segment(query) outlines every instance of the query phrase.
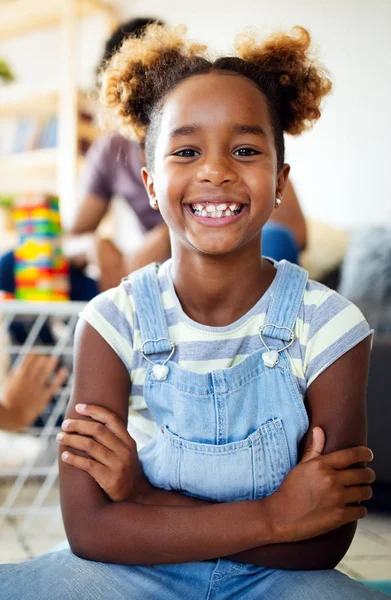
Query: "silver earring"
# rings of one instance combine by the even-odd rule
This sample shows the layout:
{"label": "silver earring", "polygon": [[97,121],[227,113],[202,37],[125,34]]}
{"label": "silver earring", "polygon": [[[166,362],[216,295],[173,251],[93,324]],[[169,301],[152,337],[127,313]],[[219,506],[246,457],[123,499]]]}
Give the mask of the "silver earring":
{"label": "silver earring", "polygon": [[281,198],[277,197],[276,198],[275,202],[275,206],[277,209],[280,205],[282,201]]}
{"label": "silver earring", "polygon": [[155,198],[150,198],[149,201],[150,205],[152,209],[156,209],[158,206],[158,200]]}

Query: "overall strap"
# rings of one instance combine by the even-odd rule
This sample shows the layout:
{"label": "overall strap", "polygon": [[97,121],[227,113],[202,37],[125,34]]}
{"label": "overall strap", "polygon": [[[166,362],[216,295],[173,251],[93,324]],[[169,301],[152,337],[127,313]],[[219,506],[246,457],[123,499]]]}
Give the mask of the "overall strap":
{"label": "overall strap", "polygon": [[[268,337],[275,338],[287,342],[291,340],[291,334],[287,328],[294,330],[296,321],[300,306],[308,279],[308,272],[297,265],[282,259],[279,263],[277,271],[274,289],[269,305],[266,316],[263,334]],[[279,329],[274,326],[284,327],[284,329]]]}
{"label": "overall strap", "polygon": [[145,344],[143,350],[144,354],[148,355],[165,352],[171,352],[172,346],[168,338],[169,337],[168,328],[162,303],[157,274],[158,267],[157,263],[153,263],[136,271],[129,276],[131,283],[141,335],[142,342]]}

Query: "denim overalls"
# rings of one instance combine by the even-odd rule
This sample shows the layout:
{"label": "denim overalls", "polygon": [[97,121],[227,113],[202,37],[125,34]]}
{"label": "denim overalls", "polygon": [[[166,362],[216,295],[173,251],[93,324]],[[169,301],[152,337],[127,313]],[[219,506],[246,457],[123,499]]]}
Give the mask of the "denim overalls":
{"label": "denim overalls", "polygon": [[[273,350],[280,350],[289,344],[307,280],[307,271],[282,260],[277,266],[276,283],[270,301],[262,336],[267,348],[260,342],[258,350],[233,367],[201,374],[185,370],[176,363],[162,304],[155,264],[149,266],[131,276],[144,352],[148,364],[144,390],[146,403],[159,426],[158,433],[139,453],[146,476],[155,486],[218,502],[227,502],[265,497],[278,488],[288,471],[294,467],[298,459],[298,444],[308,428],[308,419],[286,349],[278,353],[278,363],[274,366],[266,366],[263,356]],[[2,600],[75,600],[217,600],[336,600],[340,598],[352,600],[381,600],[387,596],[365,587],[334,569],[314,571],[292,571],[267,568],[225,558],[176,564],[142,565],[107,564],[81,559],[68,549],[47,554],[25,563],[0,566],[0,596]],[[296,339],[291,347],[295,356],[298,352]]]}
{"label": "denim overalls", "polygon": [[[287,349],[278,353],[278,362],[274,367],[266,366],[261,356],[268,352],[259,337],[259,350],[231,368],[204,373],[195,373],[179,367],[175,360],[175,348],[166,365],[168,371],[165,380],[159,379],[160,374],[151,363],[163,364],[172,351],[159,288],[155,265],[151,265],[130,277],[145,356],[149,359],[144,386],[144,399],[159,427],[157,435],[140,451],[139,455],[146,475],[153,485],[212,501],[223,502],[263,498],[277,489],[289,470],[297,463],[299,442],[308,428],[308,417],[291,368]],[[289,343],[308,278],[307,271],[283,260],[278,266],[274,288],[266,316],[263,339],[270,350],[280,350]]]}

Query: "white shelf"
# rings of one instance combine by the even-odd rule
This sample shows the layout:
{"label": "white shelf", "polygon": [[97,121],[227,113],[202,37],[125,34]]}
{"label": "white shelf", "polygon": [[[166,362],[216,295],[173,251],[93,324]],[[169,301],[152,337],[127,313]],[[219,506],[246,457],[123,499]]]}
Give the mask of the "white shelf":
{"label": "white shelf", "polygon": [[0,117],[6,117],[24,114],[52,114],[57,112],[60,95],[59,86],[28,86],[21,84],[11,84],[0,87]]}
{"label": "white shelf", "polygon": [[26,152],[14,153],[6,156],[0,157],[0,173],[6,174],[7,171],[13,170],[17,169],[21,171],[21,177],[24,171],[52,171],[57,168],[58,156],[58,152],[56,148],[51,148],[49,149],[39,149]]}
{"label": "white shelf", "polygon": [[[20,84],[9,84],[0,86],[0,118],[7,117],[12,117],[24,114],[32,115],[41,114],[51,115],[58,112],[61,93],[61,89],[59,85],[53,85],[35,86]],[[78,110],[94,115],[98,104],[98,100],[93,98],[93,95],[78,89],[77,96]]]}
{"label": "white shelf", "polygon": [[[31,0],[4,0],[0,5],[0,41],[10,38],[17,35],[21,35],[39,28],[53,26],[60,24],[62,17],[62,0],[40,0],[35,2]],[[114,6],[100,0],[79,0],[77,4],[78,16],[81,18],[101,12],[105,13],[114,20]]]}
{"label": "white shelf", "polygon": [[27,190],[57,193],[60,198],[60,208],[64,224],[73,212],[77,196],[77,173],[84,161],[78,154],[78,139],[86,139],[93,142],[100,132],[86,120],[79,119],[80,112],[94,114],[97,103],[87,94],[77,90],[76,86],[77,46],[77,24],[80,19],[102,12],[112,29],[117,26],[115,6],[107,1],[99,0],[0,0],[0,41],[48,26],[58,26],[61,72],[61,82],[32,86],[12,84],[0,88],[0,118],[18,118],[23,115],[58,115],[58,148],[36,150],[0,157],[0,193],[19,193]]}

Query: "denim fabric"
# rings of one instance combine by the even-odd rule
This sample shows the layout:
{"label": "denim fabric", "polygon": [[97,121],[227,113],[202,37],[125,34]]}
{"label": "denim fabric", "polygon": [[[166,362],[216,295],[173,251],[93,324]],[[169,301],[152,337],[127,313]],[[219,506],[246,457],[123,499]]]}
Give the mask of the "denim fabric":
{"label": "denim fabric", "polygon": [[191,600],[384,600],[390,597],[370,589],[335,570],[309,571],[289,571],[266,569],[225,559],[168,565],[130,566],[107,564],[80,559],[68,549],[43,555],[29,562],[0,566],[0,600]]}
{"label": "denim fabric", "polygon": [[[149,360],[144,390],[146,402],[159,426],[158,434],[140,451],[140,458],[147,476],[154,485],[202,498],[224,502],[265,497],[278,488],[288,471],[298,462],[298,443],[308,428],[308,418],[285,350],[279,353],[279,363],[274,367],[267,367],[261,357],[266,351],[260,340],[259,350],[231,368],[200,374],[180,368],[173,360],[166,361],[170,352],[169,333],[162,306],[155,264],[132,275],[132,287],[140,319],[140,327],[146,356]],[[285,571],[260,567],[222,558],[205,561],[167,565],[111,565],[80,559],[69,550],[60,550],[21,564],[0,566],[0,596],[2,600],[89,600],[150,600],[158,598],[162,600],[315,600],[379,600],[387,596],[367,588],[335,570],[309,571]],[[266,319],[265,340],[271,349],[283,349],[289,338],[289,331],[277,327],[293,327],[307,280],[307,272],[287,262],[281,265]],[[162,365],[165,361],[168,368],[167,378],[159,381],[154,374],[152,363]]]}
{"label": "denim fabric", "polygon": [[[144,398],[159,428],[158,433],[140,452],[140,459],[147,477],[156,486],[212,501],[227,502],[265,497],[277,489],[288,472],[297,462],[299,442],[308,428],[308,419],[286,350],[279,353],[279,362],[273,369],[265,365],[261,356],[268,351],[259,338],[259,349],[234,367],[205,373],[197,373],[185,370],[172,360],[167,362],[168,376],[163,382],[153,375],[154,366],[149,362],[144,387]],[[307,271],[282,260],[276,276],[276,281],[266,317],[266,324],[264,338],[269,349],[281,349],[286,345],[291,335],[307,281]],[[158,286],[155,266],[151,265],[132,276],[132,287],[143,341],[150,340],[144,347],[145,354],[152,363],[163,364],[170,353],[169,336]]]}

